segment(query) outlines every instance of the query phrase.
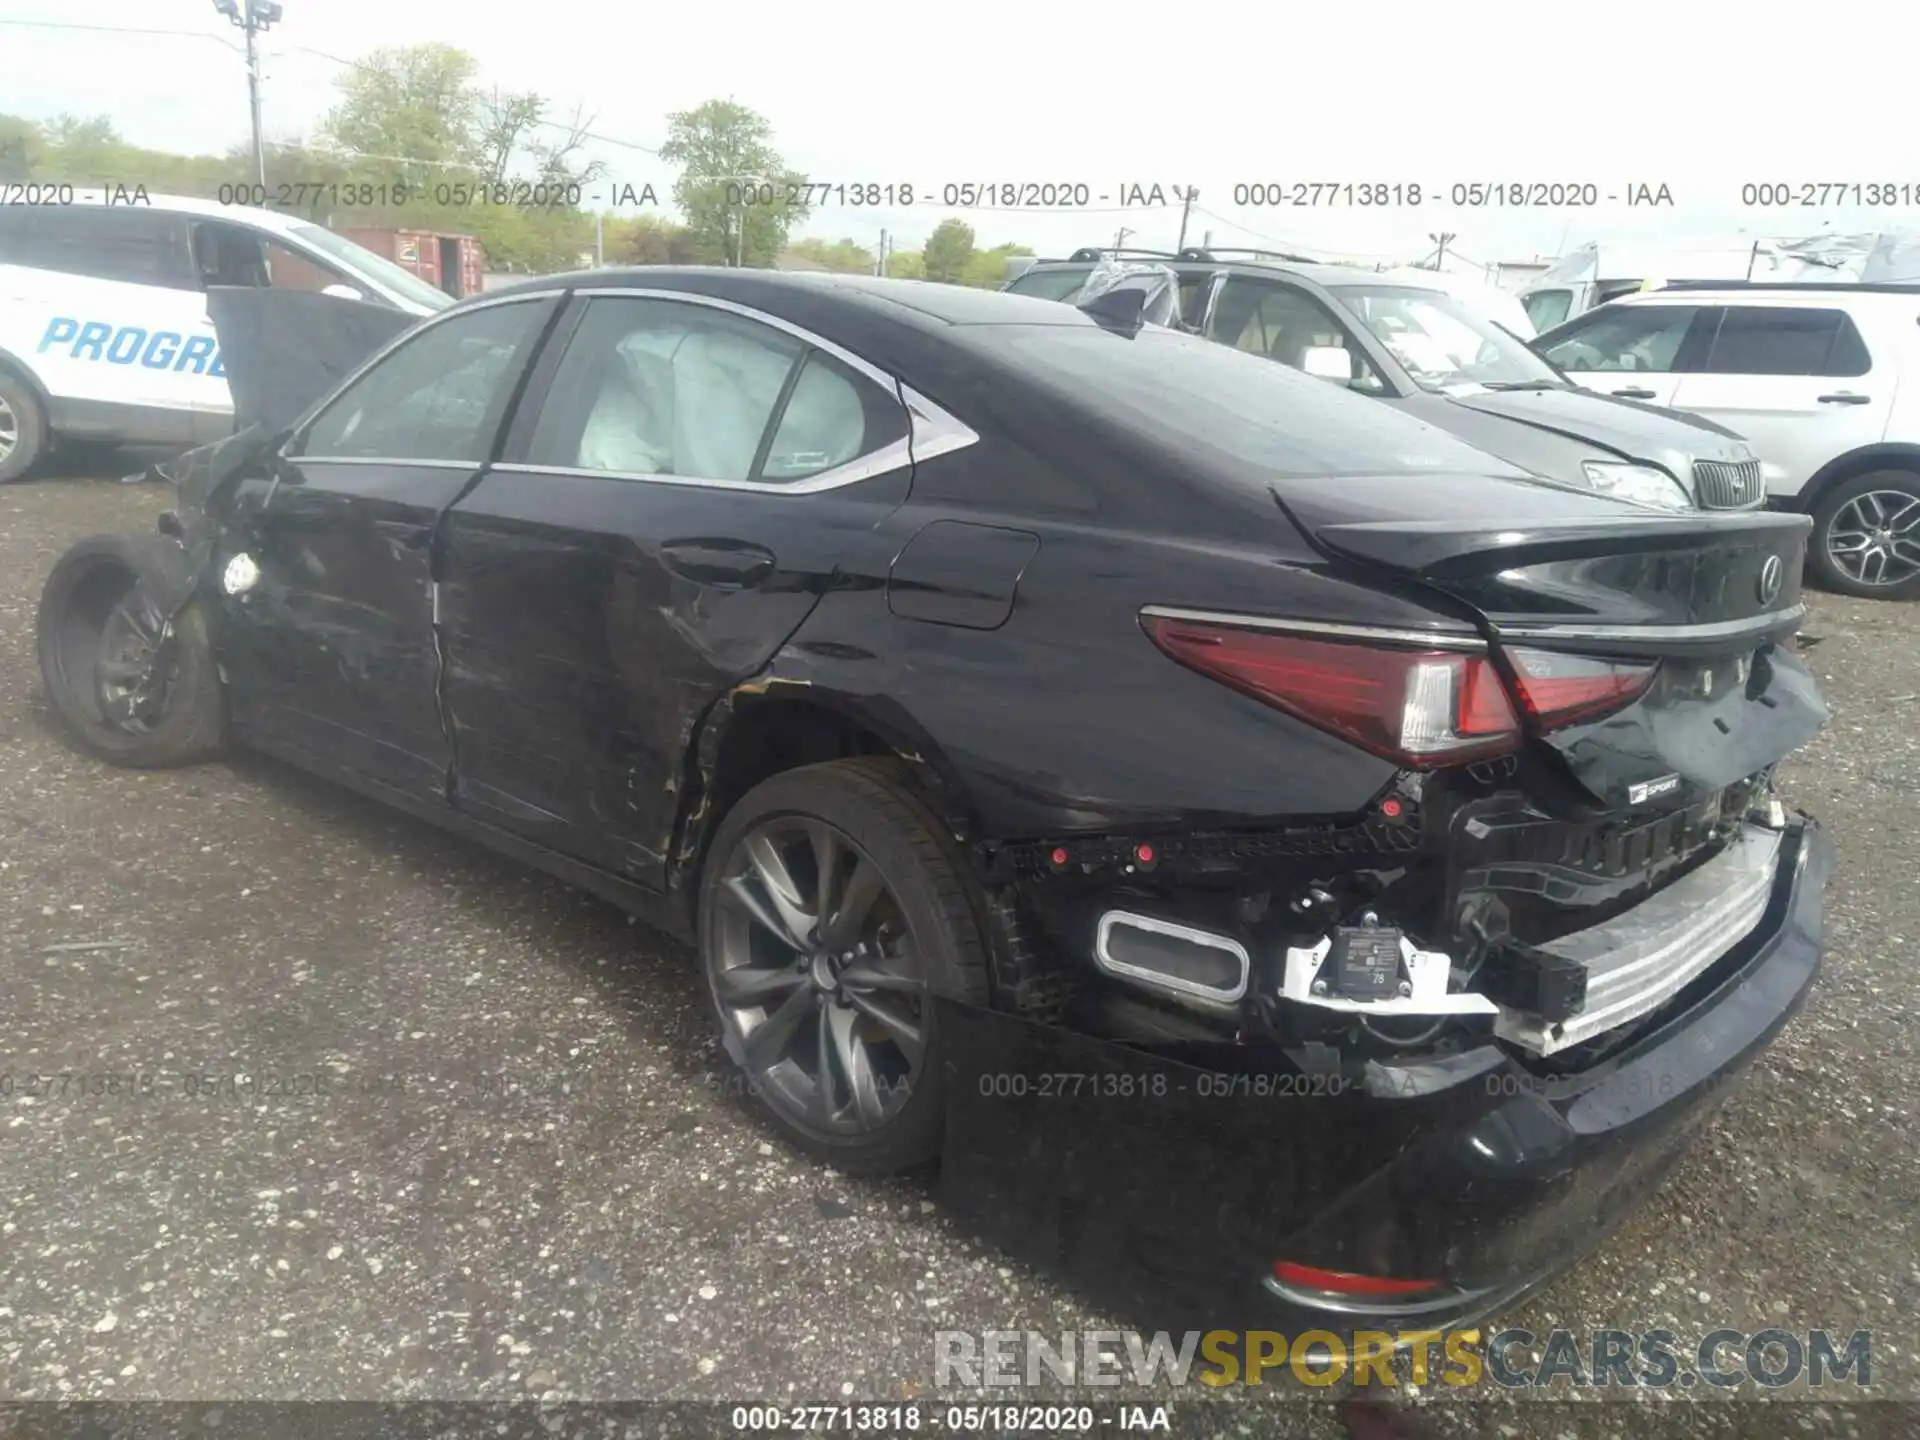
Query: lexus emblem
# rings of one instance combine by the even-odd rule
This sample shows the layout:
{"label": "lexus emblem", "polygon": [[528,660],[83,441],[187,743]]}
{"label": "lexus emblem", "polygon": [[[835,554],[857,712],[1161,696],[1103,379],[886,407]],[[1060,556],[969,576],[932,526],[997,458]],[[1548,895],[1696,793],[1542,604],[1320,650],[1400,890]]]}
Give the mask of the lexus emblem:
{"label": "lexus emblem", "polygon": [[1757,599],[1762,606],[1771,605],[1778,597],[1782,587],[1784,566],[1778,555],[1770,555],[1763,563],[1756,583]]}

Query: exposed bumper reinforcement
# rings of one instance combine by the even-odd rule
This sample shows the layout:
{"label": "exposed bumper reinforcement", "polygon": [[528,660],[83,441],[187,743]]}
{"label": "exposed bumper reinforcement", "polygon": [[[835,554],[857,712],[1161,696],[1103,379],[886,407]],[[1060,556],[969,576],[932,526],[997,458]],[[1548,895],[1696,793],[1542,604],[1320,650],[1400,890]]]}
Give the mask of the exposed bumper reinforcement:
{"label": "exposed bumper reinforcement", "polygon": [[1497,1035],[1538,1055],[1549,1055],[1658,1009],[1755,929],[1764,916],[1774,884],[1783,835],[1750,823],[1719,855],[1620,916],[1540,946],[1543,951],[1577,963],[1587,971],[1586,1004],[1579,1014],[1555,1023],[1509,1011],[1496,1022]]}

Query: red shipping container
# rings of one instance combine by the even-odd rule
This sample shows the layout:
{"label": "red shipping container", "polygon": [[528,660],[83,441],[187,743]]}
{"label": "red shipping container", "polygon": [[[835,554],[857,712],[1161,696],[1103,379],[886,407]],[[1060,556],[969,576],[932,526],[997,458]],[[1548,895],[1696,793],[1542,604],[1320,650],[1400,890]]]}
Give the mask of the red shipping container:
{"label": "red shipping container", "polygon": [[409,270],[423,280],[459,299],[480,292],[485,268],[484,249],[477,237],[396,229],[376,230],[337,228],[335,233]]}

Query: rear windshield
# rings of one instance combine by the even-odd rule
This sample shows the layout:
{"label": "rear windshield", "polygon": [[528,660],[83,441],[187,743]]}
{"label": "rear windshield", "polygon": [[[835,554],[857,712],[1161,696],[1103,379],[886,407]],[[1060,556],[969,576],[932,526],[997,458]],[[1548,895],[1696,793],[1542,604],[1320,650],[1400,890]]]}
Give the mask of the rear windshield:
{"label": "rear windshield", "polygon": [[1216,456],[1241,469],[1276,478],[1434,472],[1522,476],[1525,472],[1377,399],[1353,394],[1330,382],[1205,339],[1152,327],[1128,339],[1090,323],[1084,326],[993,326],[993,339],[1003,358],[1039,383],[1057,388],[1122,427],[1152,431],[1182,451]]}
{"label": "rear windshield", "polygon": [[1006,288],[1012,293],[1050,300],[1064,300],[1080,289],[1092,271],[1092,265],[1058,269],[1030,270],[1010,283]]}

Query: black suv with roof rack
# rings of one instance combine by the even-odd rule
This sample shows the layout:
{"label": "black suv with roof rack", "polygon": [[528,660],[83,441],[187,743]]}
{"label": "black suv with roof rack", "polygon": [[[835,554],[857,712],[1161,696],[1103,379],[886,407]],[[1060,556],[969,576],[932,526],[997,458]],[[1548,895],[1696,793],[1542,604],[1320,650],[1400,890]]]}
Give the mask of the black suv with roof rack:
{"label": "black suv with roof rack", "polygon": [[1086,248],[1063,259],[1039,260],[1003,287],[1010,292],[1071,303],[1097,267],[1110,260],[1165,265],[1179,278],[1183,322],[1206,338],[1276,360],[1384,401],[1537,475],[1641,503],[1671,509],[1750,510],[1765,501],[1760,461],[1741,435],[1698,417],[1582,391],[1531,350],[1524,340],[1449,291],[1438,276],[1412,270],[1378,271],[1321,263],[1285,252],[1191,247],[1172,252]]}

